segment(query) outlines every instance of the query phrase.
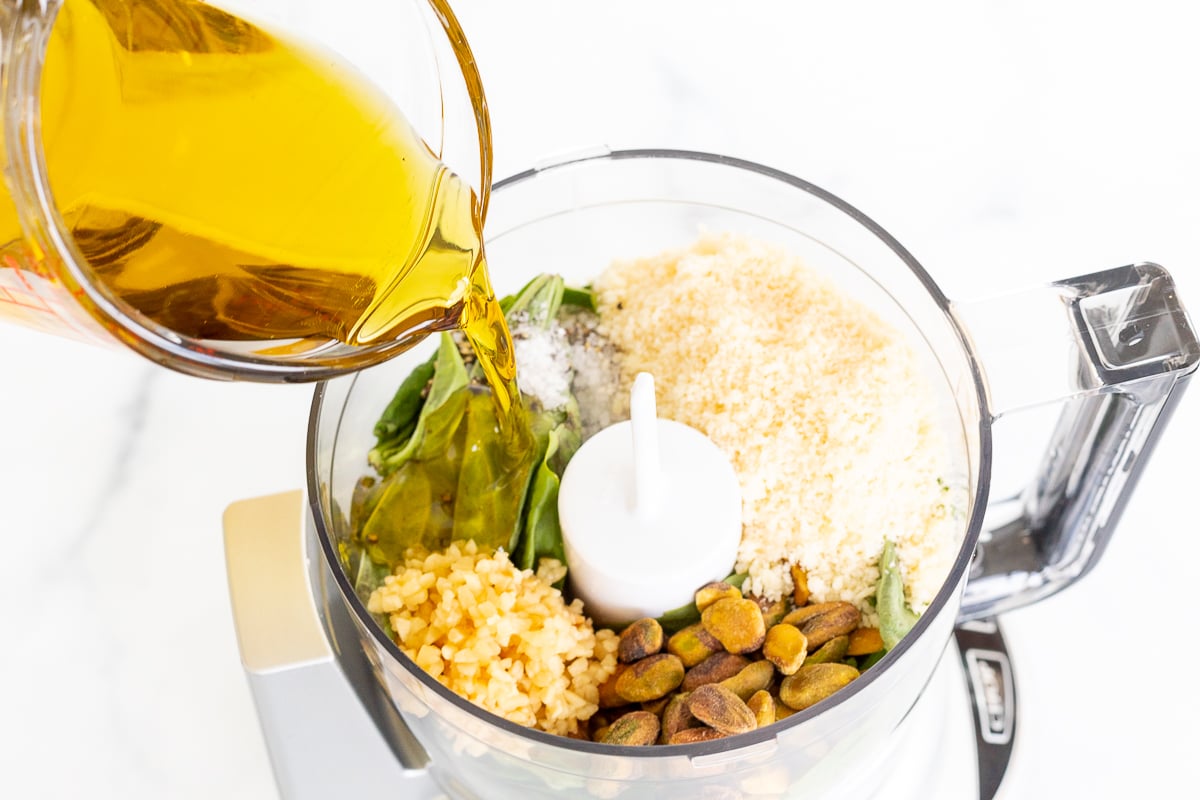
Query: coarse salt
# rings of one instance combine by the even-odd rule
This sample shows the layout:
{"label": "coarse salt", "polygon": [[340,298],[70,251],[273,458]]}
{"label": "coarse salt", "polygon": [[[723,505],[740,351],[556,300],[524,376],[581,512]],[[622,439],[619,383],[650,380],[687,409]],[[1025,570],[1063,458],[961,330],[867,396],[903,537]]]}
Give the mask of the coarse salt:
{"label": "coarse salt", "polygon": [[522,323],[519,318],[510,326],[517,369],[517,380],[522,392],[536,399],[545,410],[556,410],[566,405],[571,397],[571,380],[572,368],[569,354],[570,346],[564,329],[555,323],[546,328]]}

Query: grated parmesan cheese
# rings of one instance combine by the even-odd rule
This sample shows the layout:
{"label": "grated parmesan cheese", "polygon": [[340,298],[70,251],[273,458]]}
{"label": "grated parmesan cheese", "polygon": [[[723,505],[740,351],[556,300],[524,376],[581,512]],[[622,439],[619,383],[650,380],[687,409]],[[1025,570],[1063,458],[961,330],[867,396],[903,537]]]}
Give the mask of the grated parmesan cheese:
{"label": "grated parmesan cheese", "polygon": [[730,236],[705,236],[689,249],[615,263],[595,281],[601,332],[620,350],[621,398],[640,370],[656,375],[658,415],[691,425],[705,433],[730,456],[743,489],[743,531],[736,570],[750,572],[746,589],[775,600],[792,589],[791,563],[805,567],[814,601],[846,600],[857,604],[870,621],[876,619],[870,604],[879,576],[877,564],[885,537],[896,542],[912,607],[919,612],[927,606],[949,573],[961,533],[941,479],[950,467],[948,449],[935,423],[929,391],[908,343],[874,314],[789,254],[760,243]]}

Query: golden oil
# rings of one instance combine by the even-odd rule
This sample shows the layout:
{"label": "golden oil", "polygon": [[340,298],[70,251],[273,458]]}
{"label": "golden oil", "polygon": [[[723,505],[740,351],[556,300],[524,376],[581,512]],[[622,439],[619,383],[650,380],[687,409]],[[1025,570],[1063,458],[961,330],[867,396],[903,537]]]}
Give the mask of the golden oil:
{"label": "golden oil", "polygon": [[[511,349],[482,261],[480,205],[471,187],[438,160],[391,101],[334,54],[298,43],[196,0],[64,0],[51,29],[41,85],[41,127],[48,177],[55,205],[96,279],[118,300],[180,336],[253,354],[306,356],[336,345],[366,346],[461,326],[495,356],[489,376],[509,384]],[[10,204],[0,210],[0,250],[23,237],[16,213]]]}

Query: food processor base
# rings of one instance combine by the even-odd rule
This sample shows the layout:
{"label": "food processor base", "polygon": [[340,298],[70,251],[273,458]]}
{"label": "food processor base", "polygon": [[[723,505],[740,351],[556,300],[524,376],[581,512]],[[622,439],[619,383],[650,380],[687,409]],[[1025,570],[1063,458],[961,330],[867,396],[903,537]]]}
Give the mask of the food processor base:
{"label": "food processor base", "polygon": [[946,651],[926,690],[894,734],[896,745],[885,767],[877,772],[884,782],[867,796],[874,800],[905,800],[919,798],[926,800],[962,800],[981,796],[980,791],[970,704],[965,677],[954,647],[950,646]]}

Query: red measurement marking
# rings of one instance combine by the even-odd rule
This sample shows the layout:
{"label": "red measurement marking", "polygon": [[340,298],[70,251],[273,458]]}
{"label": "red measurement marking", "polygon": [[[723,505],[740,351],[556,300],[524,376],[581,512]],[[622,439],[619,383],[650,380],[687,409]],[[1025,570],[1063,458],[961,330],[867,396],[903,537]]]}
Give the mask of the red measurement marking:
{"label": "red measurement marking", "polygon": [[[31,271],[36,275],[42,276],[35,270],[30,270],[29,259],[22,260],[15,257],[9,252],[5,252],[0,259],[4,266],[12,270],[17,279],[31,292],[35,292],[34,286],[29,282],[24,273],[27,271]],[[24,255],[30,256],[27,250]]]}
{"label": "red measurement marking", "polygon": [[36,291],[26,278],[21,268],[18,265],[15,269],[16,278],[32,293],[36,293]]}
{"label": "red measurement marking", "polygon": [[4,302],[8,302],[21,307],[52,313],[54,313],[41,297],[35,294],[30,294],[10,289],[0,288],[0,301]]}

